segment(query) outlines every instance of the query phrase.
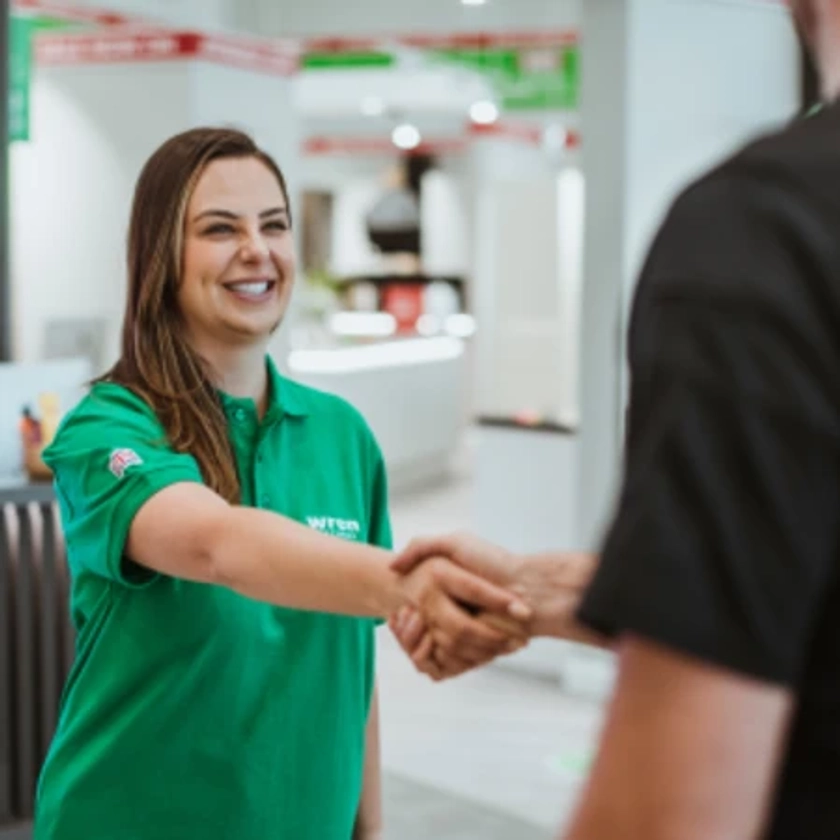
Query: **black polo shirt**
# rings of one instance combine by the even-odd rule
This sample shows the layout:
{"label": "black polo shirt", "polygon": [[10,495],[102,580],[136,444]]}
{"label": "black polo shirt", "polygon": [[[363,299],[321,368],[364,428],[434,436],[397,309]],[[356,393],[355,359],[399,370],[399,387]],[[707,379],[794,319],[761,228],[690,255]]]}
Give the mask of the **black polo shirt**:
{"label": "black polo shirt", "polygon": [[840,835],[840,451],[840,106],[835,106],[749,146],[688,189],[673,206],[648,256],[635,299],[629,342],[631,385],[624,480],[615,516],[602,551],[602,564],[580,612],[590,626],[612,635],[633,632],[710,663],[793,689],[799,700],[768,836],[774,840],[836,840]]}

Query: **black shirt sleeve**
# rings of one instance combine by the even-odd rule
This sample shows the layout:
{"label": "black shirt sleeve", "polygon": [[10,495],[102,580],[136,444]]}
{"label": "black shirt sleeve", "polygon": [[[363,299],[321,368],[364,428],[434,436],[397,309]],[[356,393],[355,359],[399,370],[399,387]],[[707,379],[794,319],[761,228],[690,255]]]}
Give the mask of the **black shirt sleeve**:
{"label": "black shirt sleeve", "polygon": [[604,634],[632,632],[714,664],[769,681],[796,686],[805,664],[811,636],[836,571],[840,509],[840,419],[835,393],[839,369],[836,313],[827,304],[816,226],[777,189],[730,175],[702,182],[677,202],[651,251],[636,297],[630,343],[631,386],[625,471],[617,509],[603,548],[600,568],[579,612],[583,621]]}

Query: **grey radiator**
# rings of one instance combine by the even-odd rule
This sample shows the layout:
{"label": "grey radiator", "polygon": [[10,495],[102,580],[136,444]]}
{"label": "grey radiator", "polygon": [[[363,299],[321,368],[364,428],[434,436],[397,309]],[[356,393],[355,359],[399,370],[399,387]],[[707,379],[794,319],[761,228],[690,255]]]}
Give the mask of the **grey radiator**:
{"label": "grey radiator", "polygon": [[55,728],[60,694],[74,655],[74,640],[69,617],[68,577],[57,509],[50,485],[29,485],[17,488],[0,489],[0,827],[31,819],[38,773]]}

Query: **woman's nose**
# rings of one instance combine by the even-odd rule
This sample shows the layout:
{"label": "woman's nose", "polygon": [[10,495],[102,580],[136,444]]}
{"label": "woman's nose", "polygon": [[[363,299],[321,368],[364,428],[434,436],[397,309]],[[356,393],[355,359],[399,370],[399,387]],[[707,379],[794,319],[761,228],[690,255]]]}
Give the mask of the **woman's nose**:
{"label": "woman's nose", "polygon": [[242,259],[247,262],[261,261],[267,258],[270,251],[267,241],[258,230],[249,234],[244,240],[240,252]]}

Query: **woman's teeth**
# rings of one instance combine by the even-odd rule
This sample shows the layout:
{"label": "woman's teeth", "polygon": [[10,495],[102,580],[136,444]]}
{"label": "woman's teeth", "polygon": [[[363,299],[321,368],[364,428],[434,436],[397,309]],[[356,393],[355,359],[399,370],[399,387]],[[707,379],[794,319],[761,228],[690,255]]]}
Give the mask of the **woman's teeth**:
{"label": "woman's teeth", "polygon": [[236,284],[232,284],[228,287],[237,293],[255,296],[258,296],[266,293],[270,287],[270,283],[266,281],[262,282],[256,282]]}

